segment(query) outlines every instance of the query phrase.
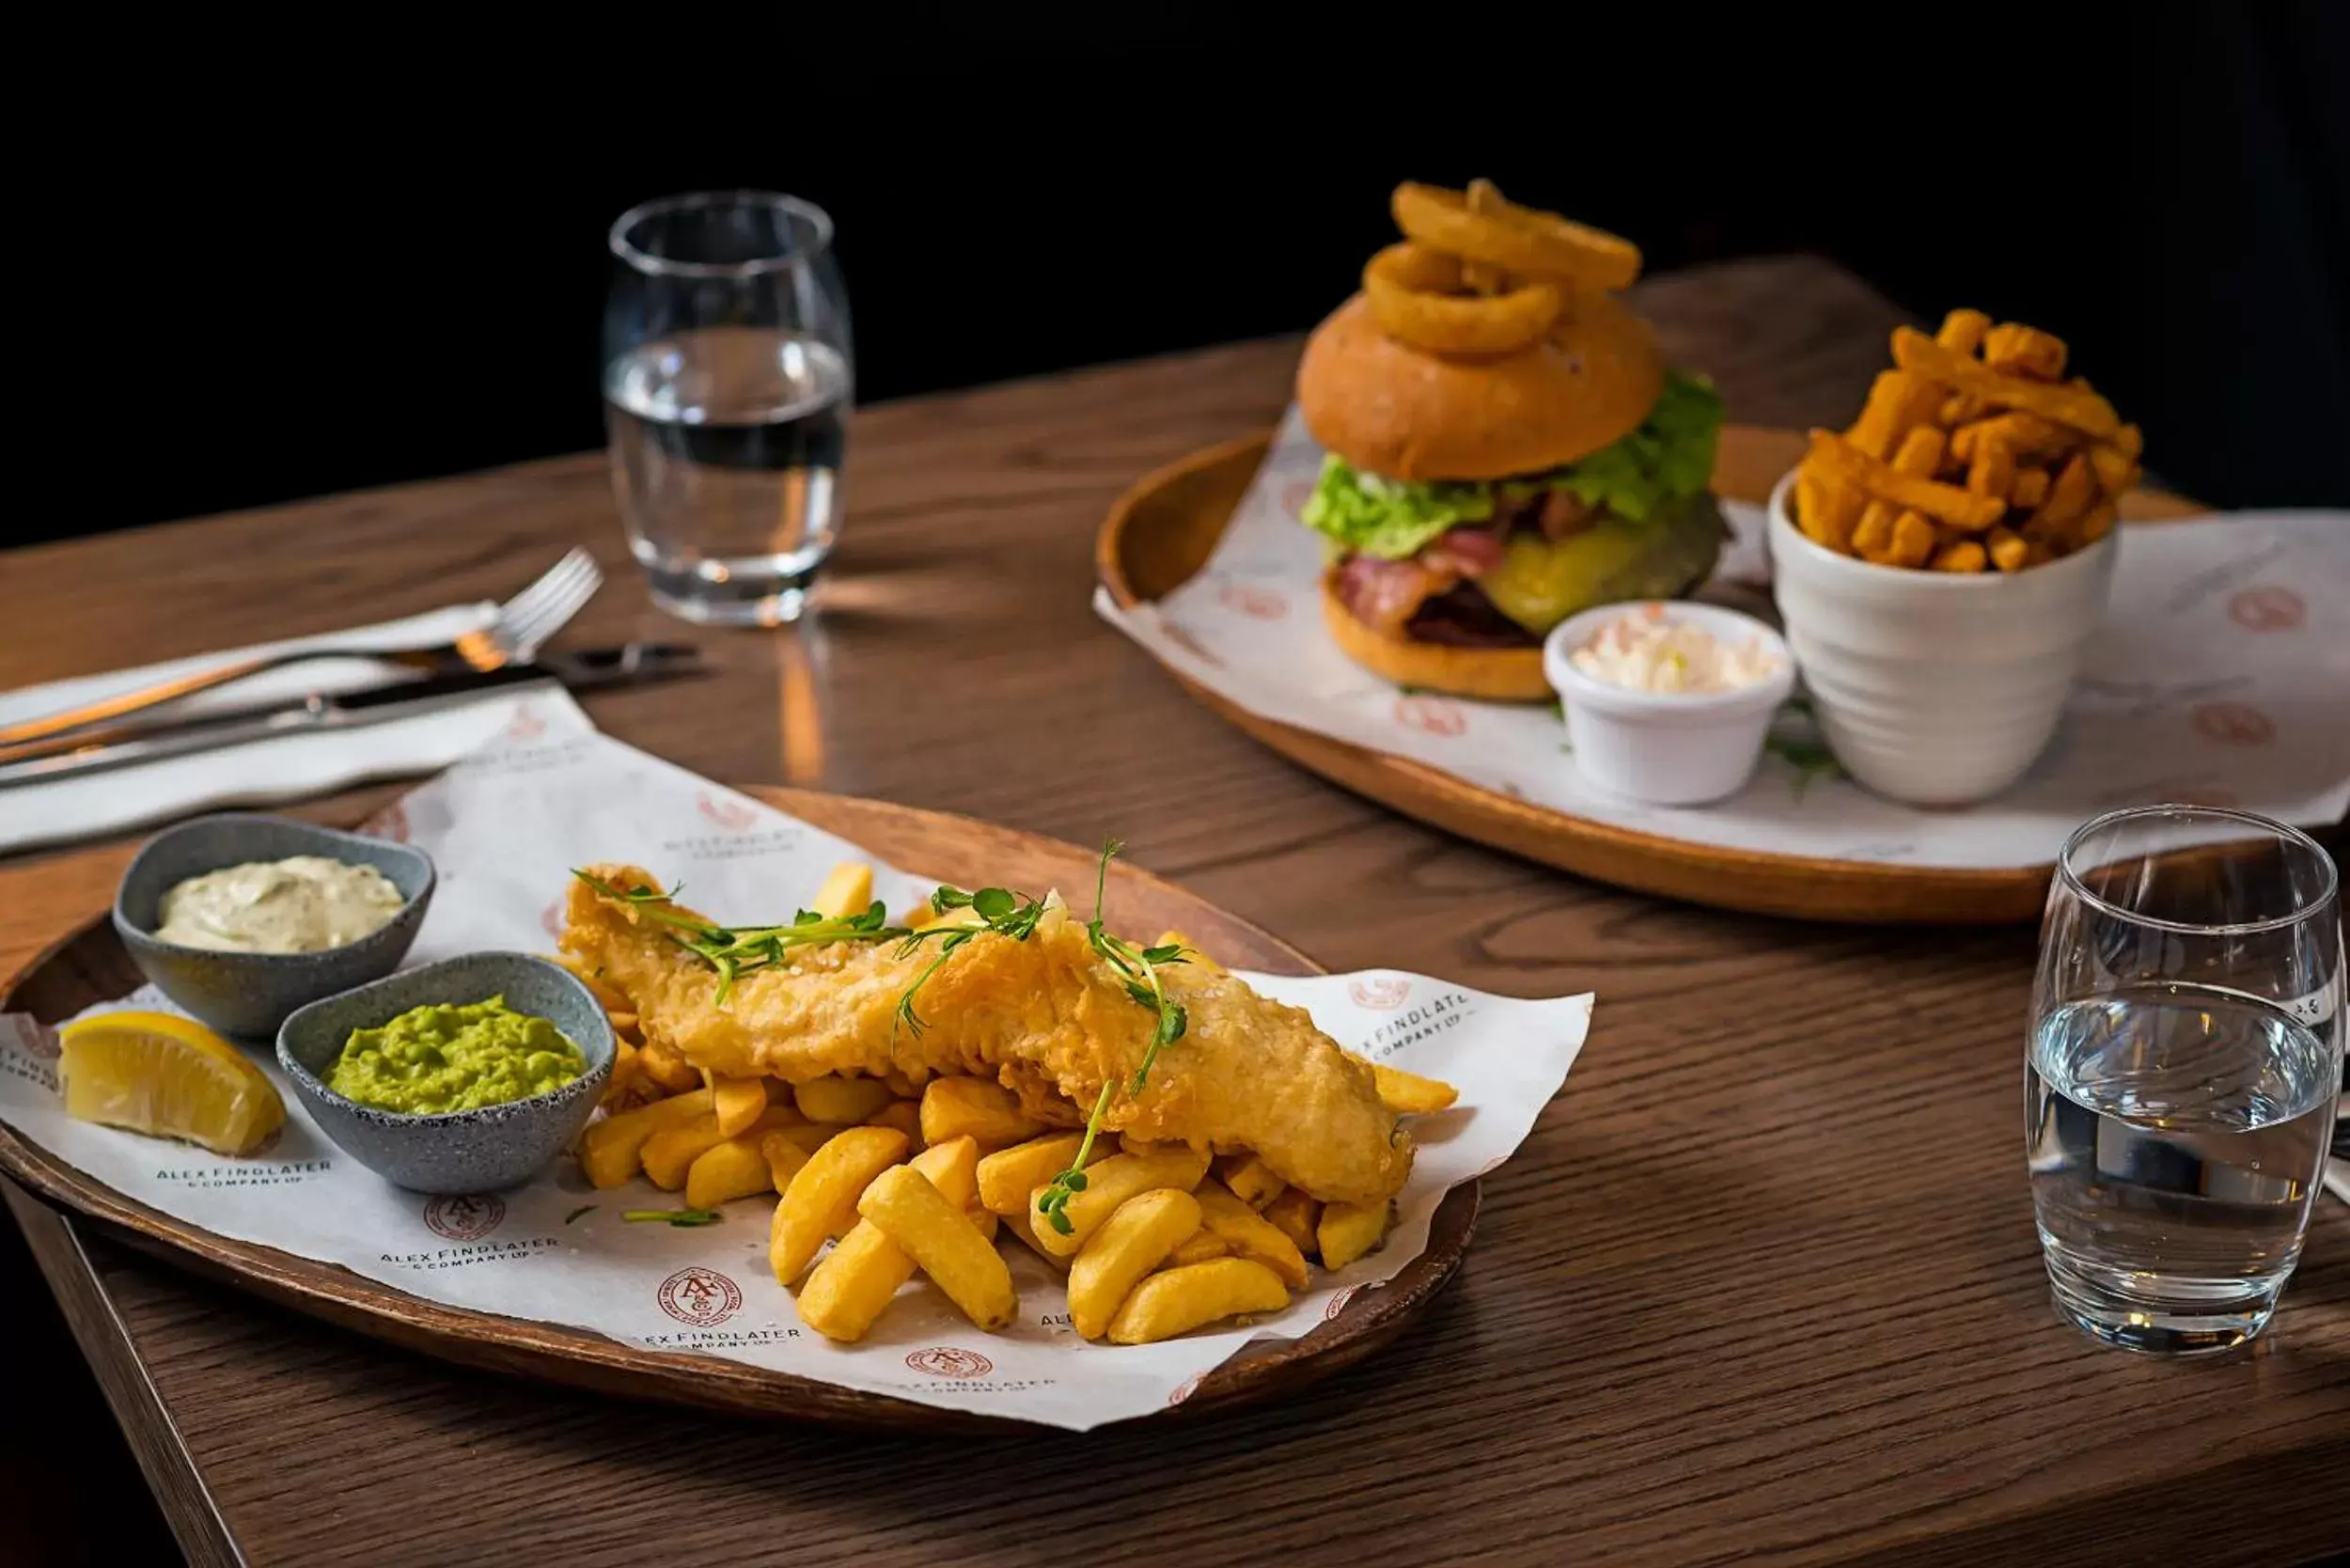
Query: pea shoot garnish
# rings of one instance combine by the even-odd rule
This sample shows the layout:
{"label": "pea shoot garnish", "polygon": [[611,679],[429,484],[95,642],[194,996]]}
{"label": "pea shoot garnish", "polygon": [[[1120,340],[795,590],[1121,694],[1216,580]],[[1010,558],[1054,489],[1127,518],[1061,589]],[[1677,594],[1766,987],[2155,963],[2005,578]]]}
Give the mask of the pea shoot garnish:
{"label": "pea shoot garnish", "polygon": [[643,1209],[623,1211],[621,1217],[625,1223],[665,1222],[676,1228],[697,1228],[719,1223],[722,1216],[716,1212],[705,1209],[680,1208],[676,1209]]}
{"label": "pea shoot garnish", "polygon": [[[1124,847],[1115,838],[1105,842],[1098,864],[1094,917],[1086,925],[1089,945],[1119,973],[1130,996],[1157,1014],[1152,1038],[1131,1081],[1131,1093],[1140,1095],[1160,1052],[1183,1035],[1188,1025],[1185,1009],[1167,996],[1158,973],[1159,966],[1185,962],[1181,945],[1169,943],[1143,949],[1107,933],[1103,917],[1108,864]],[[1120,1080],[1112,1077],[1103,1085],[1072,1163],[1039,1195],[1036,1206],[1047,1224],[1063,1236],[1073,1233],[1073,1224],[1063,1212],[1073,1194],[1086,1188],[1085,1168]]]}

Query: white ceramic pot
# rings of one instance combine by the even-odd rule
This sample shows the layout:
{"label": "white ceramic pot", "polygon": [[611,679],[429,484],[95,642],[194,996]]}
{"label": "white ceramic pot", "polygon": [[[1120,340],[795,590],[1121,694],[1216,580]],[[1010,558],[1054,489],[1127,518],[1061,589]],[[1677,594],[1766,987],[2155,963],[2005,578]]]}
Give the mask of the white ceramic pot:
{"label": "white ceramic pot", "polygon": [[1832,552],[1804,536],[1791,518],[1792,472],[1771,494],[1768,531],[1774,586],[1787,640],[1800,663],[1824,737],[1845,770],[1867,789],[1898,801],[1930,808],[1966,805],[1996,795],[2017,780],[2047,746],[2105,607],[2121,529],[2076,555],[2017,572],[1951,573],[1881,566]]}
{"label": "white ceramic pot", "polygon": [[[1794,690],[1794,664],[1782,638],[1763,622],[1728,608],[1693,603],[1668,602],[1653,604],[1608,604],[1581,613],[1556,626],[1543,643],[1544,674],[1560,698],[1574,765],[1601,789],[1648,803],[1668,806],[1698,806],[1735,794],[1752,776],[1774,714]],[[1670,625],[1691,624],[1725,642],[1760,642],[1777,658],[1769,676],[1750,685],[1715,694],[1661,693],[1618,686],[1576,669],[1571,656],[1623,614],[1652,607]]]}

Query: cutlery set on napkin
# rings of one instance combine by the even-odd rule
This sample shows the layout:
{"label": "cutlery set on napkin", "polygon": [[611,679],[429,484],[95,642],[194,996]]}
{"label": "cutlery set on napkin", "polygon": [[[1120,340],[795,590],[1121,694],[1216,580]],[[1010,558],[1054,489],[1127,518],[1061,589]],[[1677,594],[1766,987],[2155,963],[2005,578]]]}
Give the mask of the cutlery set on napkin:
{"label": "cutlery set on napkin", "polygon": [[565,693],[627,685],[699,672],[704,666],[693,646],[639,642],[580,651],[546,651],[547,645],[599,589],[603,574],[586,552],[574,550],[505,604],[461,605],[348,631],[0,693],[0,854],[130,828],[224,804],[285,801],[368,780],[434,771],[491,740],[526,715],[533,702],[570,703]]}

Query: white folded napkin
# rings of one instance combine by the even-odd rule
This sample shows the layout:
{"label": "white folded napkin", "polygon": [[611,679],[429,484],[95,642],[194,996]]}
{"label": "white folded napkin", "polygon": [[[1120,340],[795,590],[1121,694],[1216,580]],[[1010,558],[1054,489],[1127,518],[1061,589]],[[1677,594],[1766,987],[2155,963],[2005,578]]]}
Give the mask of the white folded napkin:
{"label": "white folded napkin", "polygon": [[[533,723],[532,710],[578,712],[567,692],[550,683],[489,691],[477,700],[354,729],[290,736],[37,784],[0,788],[0,854],[118,832],[222,806],[280,802],[333,792],[363,781],[432,772],[486,744],[512,725]],[[327,645],[390,648],[445,642],[493,620],[496,606],[485,602],[316,636],[274,642],[0,693],[0,723],[15,722],[250,654]],[[315,691],[351,691],[396,677],[399,669],[379,660],[355,658],[317,661],[259,676],[181,701],[172,712],[190,715],[272,699],[291,699]]]}

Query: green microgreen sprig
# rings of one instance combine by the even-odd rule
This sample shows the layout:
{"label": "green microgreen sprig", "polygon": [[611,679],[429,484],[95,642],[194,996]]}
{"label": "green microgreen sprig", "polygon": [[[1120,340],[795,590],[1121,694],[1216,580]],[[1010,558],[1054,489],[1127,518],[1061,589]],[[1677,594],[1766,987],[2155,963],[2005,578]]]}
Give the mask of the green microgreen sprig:
{"label": "green microgreen sprig", "polygon": [[901,956],[912,956],[925,941],[937,940],[936,955],[901,996],[896,1018],[918,1040],[928,1025],[914,1007],[916,996],[957,950],[982,933],[992,933],[1024,942],[1032,934],[1045,909],[1044,903],[1000,887],[987,887],[968,892],[944,884],[933,892],[930,904],[941,916],[955,910],[969,909],[981,923],[935,924],[903,933],[898,951]]}
{"label": "green microgreen sprig", "polygon": [[[1162,1050],[1183,1036],[1188,1023],[1185,1008],[1167,996],[1158,971],[1160,966],[1186,962],[1180,943],[1142,948],[1109,933],[1104,922],[1107,865],[1125,846],[1115,839],[1105,841],[1098,865],[1094,916],[1086,927],[1090,947],[1117,970],[1130,996],[1157,1014],[1152,1038],[1132,1078],[1130,1092],[1139,1096]],[[1111,1077],[1102,1086],[1073,1162],[1037,1198],[1037,1210],[1059,1235],[1073,1234],[1074,1226],[1064,1212],[1073,1195],[1086,1189],[1085,1168],[1120,1080]]]}
{"label": "green microgreen sprig", "polygon": [[677,1209],[643,1209],[623,1211],[621,1217],[627,1223],[645,1223],[665,1222],[676,1228],[697,1228],[719,1223],[722,1216],[716,1212],[705,1209],[681,1208]]}

